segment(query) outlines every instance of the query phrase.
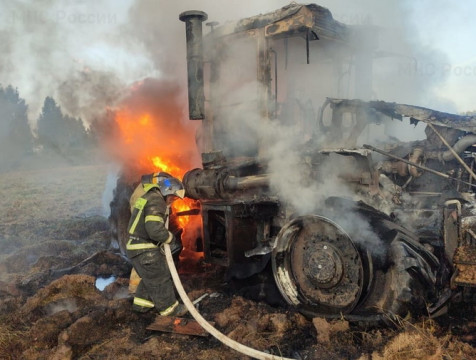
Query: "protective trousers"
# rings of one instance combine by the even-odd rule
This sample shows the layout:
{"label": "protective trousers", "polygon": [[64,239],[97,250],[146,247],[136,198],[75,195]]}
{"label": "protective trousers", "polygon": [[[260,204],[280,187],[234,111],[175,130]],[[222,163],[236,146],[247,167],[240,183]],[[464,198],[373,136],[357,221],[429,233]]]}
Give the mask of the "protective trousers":
{"label": "protective trousers", "polygon": [[141,280],[137,287],[133,303],[133,310],[141,312],[145,312],[155,307],[157,311],[162,312],[175,304],[176,300],[174,288],[169,269],[167,265],[165,256],[158,248],[145,251],[132,251],[128,250],[127,254],[137,272],[141,278]]}

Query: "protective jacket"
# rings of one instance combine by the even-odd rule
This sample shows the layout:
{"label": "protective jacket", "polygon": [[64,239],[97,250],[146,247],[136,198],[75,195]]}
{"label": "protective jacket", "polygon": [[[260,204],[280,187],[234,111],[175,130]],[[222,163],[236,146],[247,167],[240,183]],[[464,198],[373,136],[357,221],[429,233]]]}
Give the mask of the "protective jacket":
{"label": "protective jacket", "polygon": [[[167,206],[165,201],[156,184],[139,184],[139,190],[135,191],[131,199],[133,203],[131,203],[131,216],[128,227],[129,231],[129,240],[125,249],[134,253],[129,255],[137,255],[142,252],[150,250],[155,248],[162,243],[168,243],[172,240],[173,236],[168,230],[165,225],[167,218]],[[143,195],[141,192],[141,187],[143,190]]]}
{"label": "protective jacket", "polygon": [[167,315],[173,312],[180,305],[176,299],[170,273],[164,256],[160,251],[158,245],[171,242],[174,236],[166,228],[167,214],[167,204],[157,184],[139,184],[131,198],[131,206],[132,212],[128,227],[129,231],[129,240],[126,246],[127,254],[141,279],[137,287],[133,301],[133,309],[140,312],[147,311],[155,307],[161,315]]}

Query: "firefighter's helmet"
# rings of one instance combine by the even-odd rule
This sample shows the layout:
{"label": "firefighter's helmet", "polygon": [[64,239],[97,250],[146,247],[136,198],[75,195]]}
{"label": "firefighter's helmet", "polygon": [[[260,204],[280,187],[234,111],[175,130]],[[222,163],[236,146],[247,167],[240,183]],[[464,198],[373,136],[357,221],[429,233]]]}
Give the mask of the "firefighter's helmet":
{"label": "firefighter's helmet", "polygon": [[159,176],[157,184],[159,188],[160,191],[164,197],[168,195],[174,195],[182,199],[183,199],[185,195],[185,191],[184,187],[182,183],[179,179],[172,177],[164,177],[160,178]]}
{"label": "firefighter's helmet", "polygon": [[168,174],[170,173],[162,172],[154,172],[156,173],[152,173],[144,175],[141,178],[141,182],[143,185],[146,184],[158,184],[159,180],[163,179],[164,178],[172,178],[172,175]]}

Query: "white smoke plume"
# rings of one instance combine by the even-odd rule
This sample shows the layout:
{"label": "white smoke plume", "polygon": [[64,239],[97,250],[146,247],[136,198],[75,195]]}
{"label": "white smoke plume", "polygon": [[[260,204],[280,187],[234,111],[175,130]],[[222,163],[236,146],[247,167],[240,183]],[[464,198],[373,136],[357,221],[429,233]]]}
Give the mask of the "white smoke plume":
{"label": "white smoke plume", "polygon": [[265,11],[281,6],[281,2],[265,1],[257,5],[250,1],[246,3],[235,1],[220,9],[214,1],[182,1],[178,2],[145,0],[128,0],[119,2],[111,0],[51,0],[43,1],[25,0],[3,1],[0,5],[0,47],[2,54],[0,61],[0,84],[5,85],[11,84],[18,89],[29,105],[29,117],[33,127],[45,96],[53,96],[68,115],[81,118],[87,123],[96,115],[117,102],[127,87],[134,82],[147,77],[167,77],[179,82],[185,87],[185,33],[183,23],[177,18],[180,12],[197,7],[208,12],[211,18],[221,21],[238,17],[251,16],[256,12]]}
{"label": "white smoke plume", "polygon": [[[235,117],[229,118],[230,124],[234,124],[235,128],[230,134],[227,145],[238,145],[232,148],[236,152],[229,155],[242,154],[243,150],[237,127],[241,127],[241,133],[252,134],[258,134],[261,152],[259,156],[268,166],[267,170],[271,175],[270,184],[273,192],[279,195],[280,202],[284,205],[288,214],[293,217],[303,215],[316,214],[327,217],[342,227],[353,240],[362,245],[373,245],[369,247],[374,253],[378,253],[384,248],[378,245],[382,242],[372,229],[367,219],[356,211],[354,201],[359,201],[360,197],[342,178],[357,169],[357,165],[353,161],[353,157],[340,156],[332,153],[327,156],[318,167],[318,174],[315,165],[305,151],[308,138],[295,126],[264,121],[257,116],[254,112],[247,109],[246,104],[237,108],[233,113],[240,114],[241,121],[237,122]],[[334,197],[342,198],[348,200],[331,210],[325,200]],[[259,86],[246,84],[244,92],[249,94],[249,88]],[[230,139],[236,139],[236,144]]]}
{"label": "white smoke plume", "polygon": [[106,217],[110,216],[110,204],[113,199],[114,194],[113,192],[117,184],[117,181],[120,175],[120,165],[110,165],[106,180],[105,187],[102,196],[102,215]]}
{"label": "white smoke plume", "polygon": [[48,304],[47,309],[46,307],[46,312],[49,316],[59,312],[65,310],[71,313],[77,310],[78,306],[75,299],[62,299],[52,303]]}

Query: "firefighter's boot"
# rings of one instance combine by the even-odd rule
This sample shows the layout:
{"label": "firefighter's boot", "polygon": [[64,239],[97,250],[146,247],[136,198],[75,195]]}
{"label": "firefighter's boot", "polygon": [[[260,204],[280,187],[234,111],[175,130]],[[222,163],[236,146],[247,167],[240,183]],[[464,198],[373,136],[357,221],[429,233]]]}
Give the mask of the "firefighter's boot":
{"label": "firefighter's boot", "polygon": [[161,317],[162,316],[174,316],[179,317],[185,315],[188,311],[185,305],[181,304],[176,301],[173,305],[166,309],[160,312]]}

